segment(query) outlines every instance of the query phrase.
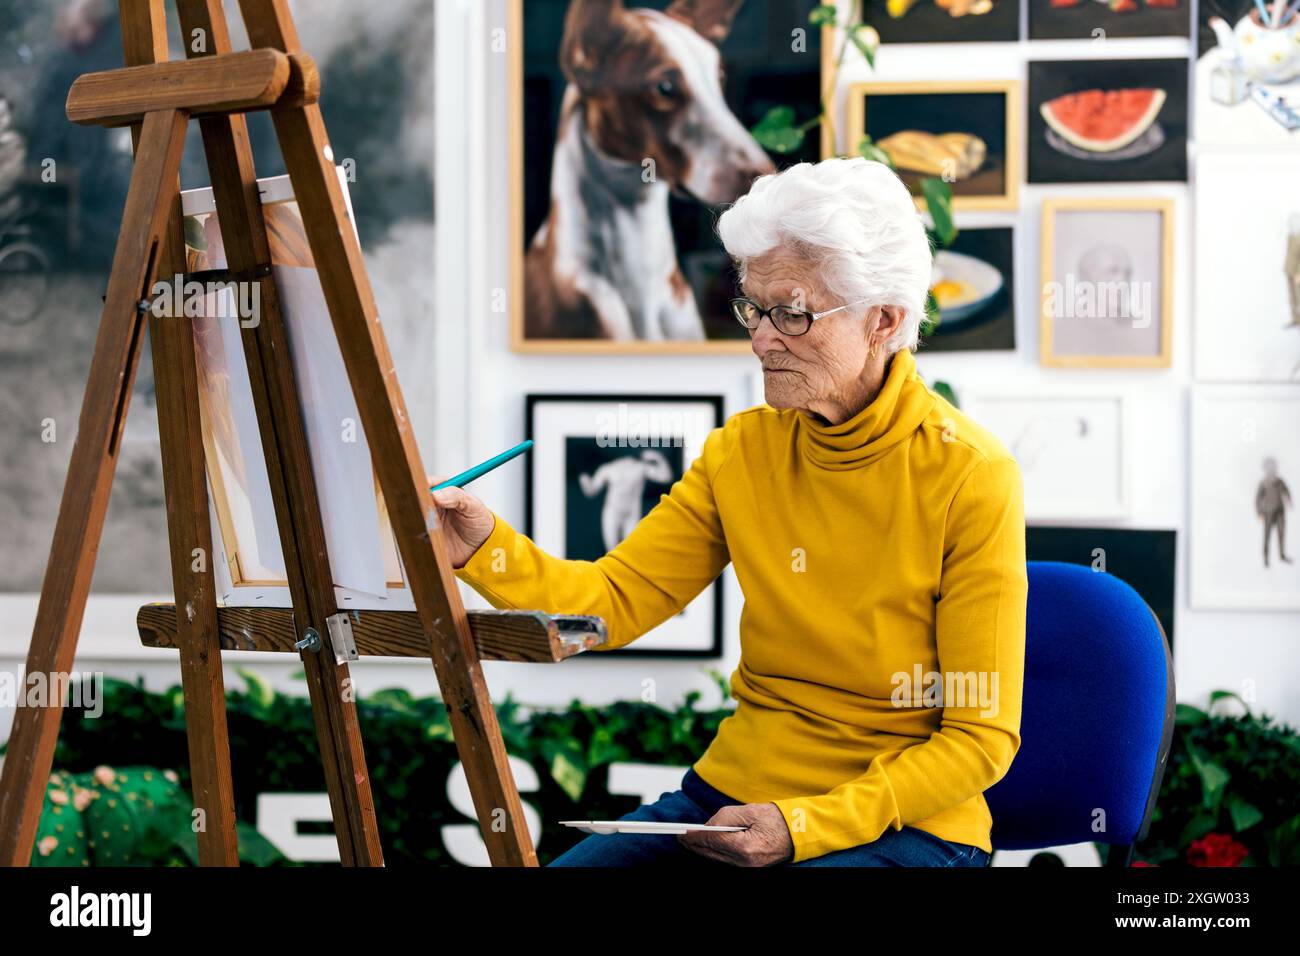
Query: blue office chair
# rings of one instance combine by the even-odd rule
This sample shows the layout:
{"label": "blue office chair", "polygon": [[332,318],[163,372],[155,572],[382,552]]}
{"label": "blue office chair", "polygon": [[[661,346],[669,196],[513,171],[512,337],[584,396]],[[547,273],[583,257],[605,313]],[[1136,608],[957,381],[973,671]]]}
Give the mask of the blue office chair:
{"label": "blue office chair", "polygon": [[[1007,774],[985,793],[993,821],[991,838],[994,849],[1021,850],[1090,842],[1110,843],[1106,866],[1129,866],[1135,842],[1145,838],[1168,759],[1175,715],[1175,682],[1169,647],[1163,629],[1152,610],[1130,585],[1111,574],[1066,562],[1028,562],[1028,607],[1020,747]],[[1094,832],[1094,818],[1104,810],[1105,831]]]}

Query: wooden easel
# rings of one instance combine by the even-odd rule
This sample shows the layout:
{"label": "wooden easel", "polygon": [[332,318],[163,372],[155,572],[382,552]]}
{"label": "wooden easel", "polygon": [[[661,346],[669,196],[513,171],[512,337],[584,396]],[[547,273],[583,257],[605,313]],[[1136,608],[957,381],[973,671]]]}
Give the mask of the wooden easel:
{"label": "wooden easel", "polygon": [[[137,154],[26,667],[28,675],[71,671],[146,323],[145,301],[156,277],[186,273],[178,172],[189,119],[199,119],[230,274],[261,282],[260,324],[241,331],[288,577],[292,609],[218,609],[216,602],[193,331],[181,318],[158,319],[150,329],[175,603],[142,607],[138,620],[143,642],[180,651],[194,801],[207,818],[197,840],[202,865],[239,865],[220,651],[226,649],[299,652],[305,670],[343,864],[382,866],[382,852],[347,664],[363,653],[431,657],[492,865],[537,865],[480,659],[558,661],[606,640],[597,618],[555,617],[534,612],[465,612],[344,200],[319,107],[319,79],[313,60],[302,52],[286,0],[239,0],[253,50],[233,54],[221,0],[175,0],[189,60],[169,62],[163,0],[119,0],[127,68],[79,77],[68,96],[67,116],[82,125],[131,126]],[[286,334],[269,265],[271,256],[243,112],[270,110],[374,462],[416,612],[339,612]],[[0,784],[0,865],[26,865],[30,858],[63,711],[60,703],[18,709]]]}

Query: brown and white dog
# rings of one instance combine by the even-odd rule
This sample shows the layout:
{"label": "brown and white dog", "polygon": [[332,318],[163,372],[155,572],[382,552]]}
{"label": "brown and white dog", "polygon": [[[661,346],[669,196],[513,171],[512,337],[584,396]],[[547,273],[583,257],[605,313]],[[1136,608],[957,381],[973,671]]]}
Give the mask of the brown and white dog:
{"label": "brown and white dog", "polygon": [[569,83],[564,95],[554,151],[549,215],[533,238],[526,257],[525,333],[528,338],[588,338],[626,340],[703,340],[705,335],[693,292],[679,269],[669,215],[669,191],[715,208],[743,196],[757,176],[775,171],[766,153],[728,108],[723,95],[721,56],[717,47],[726,37],[742,0],[676,0],[663,12],[624,8],[620,0],[574,0],[568,10],[559,61]]}

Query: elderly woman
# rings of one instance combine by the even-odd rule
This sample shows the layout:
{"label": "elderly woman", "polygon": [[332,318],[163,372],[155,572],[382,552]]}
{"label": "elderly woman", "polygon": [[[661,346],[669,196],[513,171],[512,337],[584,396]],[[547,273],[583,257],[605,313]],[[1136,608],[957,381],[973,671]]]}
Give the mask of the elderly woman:
{"label": "elderly woman", "polygon": [[598,615],[608,623],[608,649],[623,647],[677,613],[732,562],[746,600],[740,624],[741,658],[730,684],[737,706],[680,787],[623,818],[742,827],[737,832],[590,835],[552,865],[631,865],[673,861],[741,865],[984,866],[989,860],[991,817],[983,792],[1004,775],[1018,749],[1027,592],[1022,486],[1017,463],[997,439],[925,385],[913,359],[933,262],[928,239],[907,189],[887,166],[856,158],[801,164],[759,179],[719,220],[718,233],[738,269],[743,295],[731,304],[763,366],[766,404],[737,413],[712,432],[687,472],[619,545],[594,563],[549,556],[465,490],[435,493],[457,574],[496,607]]}

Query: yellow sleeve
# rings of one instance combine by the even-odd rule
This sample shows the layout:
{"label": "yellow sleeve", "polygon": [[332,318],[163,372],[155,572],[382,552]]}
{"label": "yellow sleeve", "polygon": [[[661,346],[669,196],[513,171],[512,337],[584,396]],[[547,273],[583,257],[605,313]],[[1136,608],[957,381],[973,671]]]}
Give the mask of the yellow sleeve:
{"label": "yellow sleeve", "polygon": [[595,561],[563,559],[548,554],[494,512],[496,525],[487,539],[456,574],[498,609],[528,609],[560,614],[595,615],[605,619],[609,641],[596,650],[610,650],[627,645],[680,611],[719,575],[731,559],[714,499],[713,482],[726,454],[727,425],[710,431],[700,455],[660,501],[614,549]]}
{"label": "yellow sleeve", "polygon": [[889,827],[897,830],[969,800],[992,786],[1006,773],[1019,747],[1028,582],[1026,563],[1022,481],[1017,463],[1012,458],[984,459],[972,468],[952,501],[946,530],[940,592],[936,607],[937,658],[945,692],[959,692],[952,675],[972,675],[988,690],[985,707],[975,682],[975,698],[953,696],[962,706],[945,707],[939,728],[927,741],[876,757],[865,773],[823,794],[774,801],[784,816],[795,847],[793,863],[874,841]]}

